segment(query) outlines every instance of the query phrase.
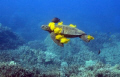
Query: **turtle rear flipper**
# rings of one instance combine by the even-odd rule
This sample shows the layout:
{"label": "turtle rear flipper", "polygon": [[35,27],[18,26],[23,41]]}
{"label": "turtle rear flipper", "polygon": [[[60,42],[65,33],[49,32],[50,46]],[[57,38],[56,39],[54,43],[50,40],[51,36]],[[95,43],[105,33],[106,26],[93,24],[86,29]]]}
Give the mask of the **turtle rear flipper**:
{"label": "turtle rear flipper", "polygon": [[64,47],[64,44],[60,43],[60,41],[55,39],[56,34],[53,32],[51,32],[50,35],[53,41],[58,45],[62,47]]}
{"label": "turtle rear flipper", "polygon": [[89,35],[84,34],[79,37],[86,42],[90,42],[91,41],[87,39],[87,36]]}

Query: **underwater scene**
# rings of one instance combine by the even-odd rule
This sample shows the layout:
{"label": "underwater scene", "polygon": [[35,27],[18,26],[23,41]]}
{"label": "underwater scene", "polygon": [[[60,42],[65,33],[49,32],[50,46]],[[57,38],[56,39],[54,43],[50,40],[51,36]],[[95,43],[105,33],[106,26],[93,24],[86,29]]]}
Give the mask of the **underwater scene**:
{"label": "underwater scene", "polygon": [[0,77],[120,77],[120,0],[0,0]]}

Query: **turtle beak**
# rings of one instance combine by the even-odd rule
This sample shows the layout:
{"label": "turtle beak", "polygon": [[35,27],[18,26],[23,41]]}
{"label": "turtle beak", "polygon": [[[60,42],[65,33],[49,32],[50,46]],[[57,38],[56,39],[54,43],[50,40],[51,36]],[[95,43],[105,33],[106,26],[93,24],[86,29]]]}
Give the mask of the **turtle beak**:
{"label": "turtle beak", "polygon": [[44,30],[45,30],[45,26],[43,25],[40,27]]}
{"label": "turtle beak", "polygon": [[48,28],[48,26],[44,25],[43,25],[40,27],[44,30],[47,30]]}

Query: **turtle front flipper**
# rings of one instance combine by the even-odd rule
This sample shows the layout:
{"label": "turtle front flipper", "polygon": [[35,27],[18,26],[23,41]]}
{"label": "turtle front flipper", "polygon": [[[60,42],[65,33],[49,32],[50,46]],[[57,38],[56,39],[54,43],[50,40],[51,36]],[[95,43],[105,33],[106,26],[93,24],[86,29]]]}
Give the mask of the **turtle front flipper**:
{"label": "turtle front flipper", "polygon": [[53,41],[58,45],[62,47],[64,47],[64,44],[60,43],[60,41],[55,39],[56,34],[53,32],[50,33],[50,34]]}

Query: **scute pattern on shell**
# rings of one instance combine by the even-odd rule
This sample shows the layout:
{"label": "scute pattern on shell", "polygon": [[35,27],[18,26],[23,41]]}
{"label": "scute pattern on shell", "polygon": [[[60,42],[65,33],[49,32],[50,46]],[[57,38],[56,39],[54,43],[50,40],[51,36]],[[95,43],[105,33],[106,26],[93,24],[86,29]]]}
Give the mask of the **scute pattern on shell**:
{"label": "scute pattern on shell", "polygon": [[72,27],[71,27],[68,25],[56,25],[56,27],[62,28],[61,34],[68,35],[81,35],[86,33],[76,28]]}

